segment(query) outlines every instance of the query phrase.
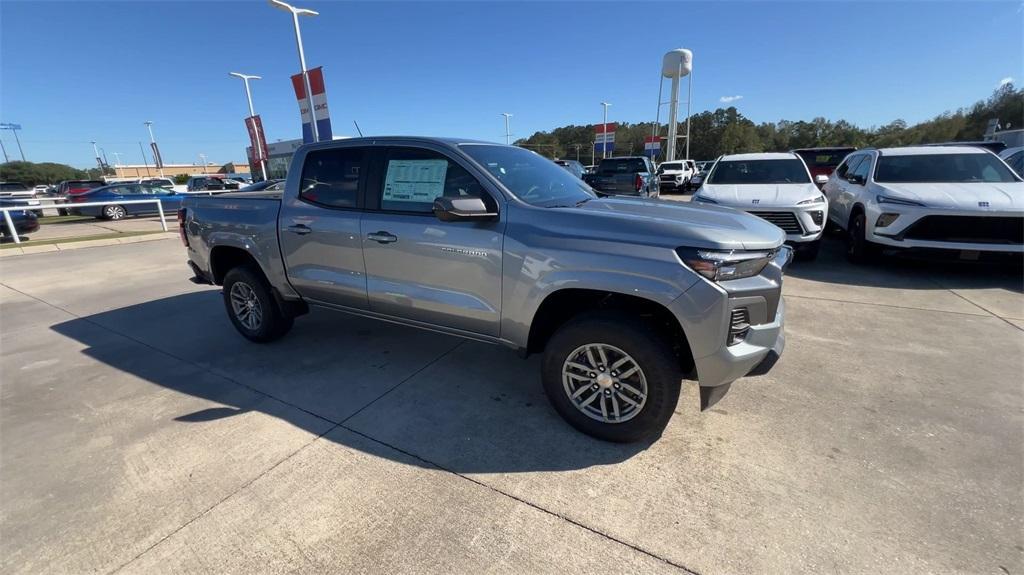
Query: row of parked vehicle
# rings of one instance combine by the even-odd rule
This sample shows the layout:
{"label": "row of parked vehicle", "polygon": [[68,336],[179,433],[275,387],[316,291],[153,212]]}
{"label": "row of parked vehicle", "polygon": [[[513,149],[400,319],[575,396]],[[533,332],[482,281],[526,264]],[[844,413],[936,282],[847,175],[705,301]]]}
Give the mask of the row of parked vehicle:
{"label": "row of parked vehicle", "polygon": [[736,208],[757,215],[784,230],[799,259],[815,260],[826,227],[846,235],[850,260],[862,262],[885,250],[958,251],[961,259],[976,260],[984,255],[1024,253],[1024,185],[1020,182],[1024,149],[1009,149],[996,156],[988,146],[948,144],[883,149],[827,148],[800,149],[784,153],[735,154],[718,157],[703,173],[692,159],[664,163],[656,169],[646,156],[603,159],[594,171],[582,177],[596,191],[603,194],[657,197],[661,192],[695,190],[693,202]]}

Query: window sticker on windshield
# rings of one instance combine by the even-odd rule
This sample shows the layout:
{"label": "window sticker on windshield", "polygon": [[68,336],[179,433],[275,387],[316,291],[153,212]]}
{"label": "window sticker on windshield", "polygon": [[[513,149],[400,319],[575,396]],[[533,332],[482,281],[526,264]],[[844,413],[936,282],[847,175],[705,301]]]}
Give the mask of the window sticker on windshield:
{"label": "window sticker on windshield", "polygon": [[448,161],[444,159],[433,159],[431,160],[389,160],[385,181],[383,196],[383,201],[398,201],[431,203],[438,197],[443,196]]}

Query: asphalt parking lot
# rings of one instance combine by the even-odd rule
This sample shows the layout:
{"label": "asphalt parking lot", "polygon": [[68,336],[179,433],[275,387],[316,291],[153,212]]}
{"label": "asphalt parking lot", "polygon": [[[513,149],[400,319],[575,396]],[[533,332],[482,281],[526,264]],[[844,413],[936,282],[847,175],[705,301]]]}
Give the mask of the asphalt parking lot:
{"label": "asphalt parking lot", "polygon": [[165,240],[13,257],[0,260],[0,501],[0,568],[5,573],[74,572],[420,572],[789,573],[793,572],[1020,573],[1024,570],[1024,296],[1020,270],[891,261],[861,269],[845,263],[837,240],[828,240],[818,262],[793,264],[786,281],[788,349],[770,375],[740,380],[713,410],[699,414],[696,387],[687,384],[665,435],[652,444],[611,446],[573,431],[551,410],[540,388],[537,357],[522,361],[509,350],[323,311],[301,318],[288,338],[268,346],[251,345],[236,333],[224,313],[218,288],[190,284],[181,243]]}

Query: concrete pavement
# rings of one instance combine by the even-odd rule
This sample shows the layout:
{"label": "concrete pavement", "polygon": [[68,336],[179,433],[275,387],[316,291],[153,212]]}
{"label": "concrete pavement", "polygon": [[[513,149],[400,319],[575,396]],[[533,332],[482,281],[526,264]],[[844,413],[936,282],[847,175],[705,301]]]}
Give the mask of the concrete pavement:
{"label": "concrete pavement", "polygon": [[792,265],[786,280],[788,345],[782,360],[768,376],[741,380],[712,411],[697,413],[697,389],[688,384],[665,435],[651,445],[608,445],[574,432],[553,413],[539,387],[537,357],[522,362],[511,351],[326,311],[301,318],[287,338],[269,346],[252,345],[233,332],[217,289],[190,284],[180,244],[161,241],[0,260],[0,569],[4,572],[616,572],[861,572],[1017,573],[1024,570],[1024,296],[1020,271],[888,261],[865,269],[848,266],[831,240],[817,263]]}

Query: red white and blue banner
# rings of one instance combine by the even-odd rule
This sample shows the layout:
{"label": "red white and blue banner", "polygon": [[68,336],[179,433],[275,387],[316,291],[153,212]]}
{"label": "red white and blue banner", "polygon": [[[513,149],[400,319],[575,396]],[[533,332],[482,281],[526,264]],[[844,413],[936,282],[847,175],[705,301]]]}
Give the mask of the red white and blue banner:
{"label": "red white and blue banner", "polygon": [[332,132],[323,78],[322,67],[318,67],[307,71],[311,90],[314,109],[314,114],[310,115],[302,73],[291,76],[301,115],[303,128],[303,143],[313,143],[312,127],[311,123],[314,117],[317,124],[317,132],[321,141],[328,141],[332,139]]}
{"label": "red white and blue banner", "polygon": [[260,115],[245,118],[245,123],[250,139],[251,149],[251,158],[257,162],[268,159],[267,145]]}
{"label": "red white and blue banner", "polygon": [[660,144],[661,138],[658,136],[649,136],[645,138],[644,146],[645,154],[654,157],[659,153],[660,149]]}
{"label": "red white and blue banner", "polygon": [[595,126],[595,152],[598,153],[610,152],[614,151],[614,141],[615,131],[617,127],[617,123],[608,123]]}

